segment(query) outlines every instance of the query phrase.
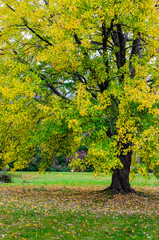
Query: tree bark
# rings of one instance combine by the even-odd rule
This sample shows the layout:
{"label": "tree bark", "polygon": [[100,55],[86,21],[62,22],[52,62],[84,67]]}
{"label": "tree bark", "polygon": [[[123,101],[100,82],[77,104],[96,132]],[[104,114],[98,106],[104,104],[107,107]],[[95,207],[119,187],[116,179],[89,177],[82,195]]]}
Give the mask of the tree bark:
{"label": "tree bark", "polygon": [[130,167],[131,165],[132,151],[130,151],[125,155],[121,154],[119,157],[120,160],[123,165],[123,168],[121,169],[115,169],[113,174],[112,177],[112,182],[110,186],[106,189],[105,188],[106,192],[108,190],[112,191],[112,193],[130,193],[135,192],[130,186],[129,179]]}

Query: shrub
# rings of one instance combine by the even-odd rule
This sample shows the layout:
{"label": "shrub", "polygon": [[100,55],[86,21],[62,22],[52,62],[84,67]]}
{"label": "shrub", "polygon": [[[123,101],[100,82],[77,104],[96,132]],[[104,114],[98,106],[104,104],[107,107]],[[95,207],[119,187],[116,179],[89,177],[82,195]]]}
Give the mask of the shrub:
{"label": "shrub", "polygon": [[0,182],[7,183],[11,183],[11,175],[5,172],[1,172],[0,175]]}
{"label": "shrub", "polygon": [[155,166],[154,170],[154,174],[158,179],[159,177],[159,164]]}
{"label": "shrub", "polygon": [[68,160],[66,156],[65,155],[62,155],[58,156],[55,158],[53,163],[50,169],[49,170],[49,171],[58,172],[65,172],[69,171],[68,164]]}
{"label": "shrub", "polygon": [[71,162],[69,164],[69,168],[72,169],[77,172],[82,172],[86,169],[86,165],[85,167],[83,159],[79,158],[79,157],[78,153],[75,153],[75,155]]}

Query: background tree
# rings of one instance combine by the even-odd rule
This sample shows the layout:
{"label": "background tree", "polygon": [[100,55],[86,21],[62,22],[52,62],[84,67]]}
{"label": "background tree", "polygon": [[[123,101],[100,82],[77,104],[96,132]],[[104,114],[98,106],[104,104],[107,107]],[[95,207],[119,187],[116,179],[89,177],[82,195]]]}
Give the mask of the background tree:
{"label": "background tree", "polygon": [[89,148],[86,163],[92,165],[97,173],[103,172],[112,172],[112,185],[108,188],[115,192],[131,192],[129,181],[130,166],[137,163],[132,158],[133,151],[143,158],[139,167],[141,173],[146,174],[148,168],[154,169],[159,164],[158,159],[159,133],[158,122],[158,83],[158,22],[156,1],[152,0],[141,1],[135,0],[124,1],[114,0],[91,0],[31,1],[27,0],[21,1],[4,0],[0,1],[1,5],[0,23],[1,29],[0,41],[1,51],[1,74],[0,78],[1,84],[1,131],[2,135],[1,142],[1,154],[6,163],[15,160],[14,169],[23,168],[28,162],[31,155],[37,146],[42,149],[43,155],[41,169],[45,168],[56,154],[72,154],[82,143]]}

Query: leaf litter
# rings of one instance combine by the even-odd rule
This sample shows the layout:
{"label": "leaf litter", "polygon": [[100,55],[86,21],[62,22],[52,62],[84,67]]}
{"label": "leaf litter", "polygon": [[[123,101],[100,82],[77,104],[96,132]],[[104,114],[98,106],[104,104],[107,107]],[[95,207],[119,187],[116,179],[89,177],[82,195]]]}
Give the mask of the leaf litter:
{"label": "leaf litter", "polygon": [[[27,239],[34,239],[35,234],[39,233],[42,231],[40,239],[45,239],[44,229],[45,231],[44,220],[53,232],[48,239],[58,239],[62,238],[66,239],[70,239],[67,235],[75,236],[71,238],[72,239],[80,239],[83,230],[87,236],[92,231],[97,231],[98,224],[107,236],[107,238],[111,238],[112,234],[117,234],[121,228],[119,218],[123,217],[124,221],[129,222],[129,216],[136,216],[134,221],[138,220],[142,224],[142,218],[149,216],[154,219],[159,216],[159,189],[156,187],[136,187],[136,193],[111,195],[101,191],[99,188],[93,187],[67,187],[47,186],[30,187],[26,186],[12,186],[12,187],[4,185],[0,187],[1,196],[0,207],[2,214],[1,213],[2,218],[0,222],[0,236],[5,239],[26,239],[25,236],[20,238],[20,232],[23,232],[24,224],[27,231],[31,229],[33,230],[34,238],[26,238]],[[117,225],[112,226],[109,221],[109,220],[101,224],[104,215],[109,217],[110,213]],[[121,231],[125,231],[127,235],[136,234],[132,227],[128,225]],[[145,230],[141,233],[145,236],[145,240],[149,238],[150,234]],[[9,228],[18,229],[14,233],[12,237]],[[16,214],[17,210],[20,214],[17,219]],[[78,235],[77,233],[77,229],[74,229],[76,224],[78,229]],[[90,219],[92,215],[94,219]],[[131,235],[136,237],[139,233],[136,235]],[[95,220],[95,225],[92,224]],[[147,225],[150,227],[151,223]]]}

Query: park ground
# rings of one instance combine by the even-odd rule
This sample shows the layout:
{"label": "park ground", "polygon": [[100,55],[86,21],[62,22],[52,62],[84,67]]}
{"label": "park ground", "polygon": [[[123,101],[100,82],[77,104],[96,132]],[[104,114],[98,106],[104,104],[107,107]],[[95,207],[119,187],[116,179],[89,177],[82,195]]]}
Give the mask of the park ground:
{"label": "park ground", "polygon": [[132,181],[131,185],[136,190],[136,194],[121,194],[113,195],[100,191],[109,185],[111,180],[111,176],[101,176],[95,179],[93,173],[48,173],[40,175],[37,173],[19,172],[12,174],[13,183],[0,185],[0,239],[7,239],[29,240],[40,239],[44,240],[57,239],[62,239],[66,240],[79,239],[83,240],[118,239],[124,240],[133,239],[159,239],[159,182],[151,173],[148,179],[144,180],[140,175],[136,174],[136,179]]}

